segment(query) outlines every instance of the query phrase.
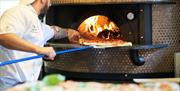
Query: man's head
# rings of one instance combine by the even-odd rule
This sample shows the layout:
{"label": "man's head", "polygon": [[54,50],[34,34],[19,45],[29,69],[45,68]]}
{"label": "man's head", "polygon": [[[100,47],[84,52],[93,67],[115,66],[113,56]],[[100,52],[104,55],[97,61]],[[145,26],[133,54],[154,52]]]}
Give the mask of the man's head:
{"label": "man's head", "polygon": [[[40,13],[40,14],[45,15],[46,14],[48,10],[51,5],[51,4],[50,0],[39,0],[41,2],[42,6]],[[37,0],[35,0],[37,1],[39,1]]]}
{"label": "man's head", "polygon": [[28,5],[34,2],[36,0],[20,0],[20,4],[24,5]]}
{"label": "man's head", "polygon": [[48,10],[51,5],[51,4],[50,0],[20,0],[20,4],[28,5],[33,4],[31,5],[36,5],[37,9],[38,9],[38,13],[41,15],[45,15],[46,14]]}

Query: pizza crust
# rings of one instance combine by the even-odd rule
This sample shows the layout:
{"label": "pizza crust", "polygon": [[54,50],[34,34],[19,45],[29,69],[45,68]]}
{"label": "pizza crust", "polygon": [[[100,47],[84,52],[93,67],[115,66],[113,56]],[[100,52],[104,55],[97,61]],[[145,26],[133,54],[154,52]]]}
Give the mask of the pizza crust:
{"label": "pizza crust", "polygon": [[121,40],[92,40],[84,39],[80,39],[79,42],[80,44],[85,45],[98,46],[108,46],[106,47],[110,46],[108,47],[122,46],[132,46],[132,43],[130,42],[125,42]]}
{"label": "pizza crust", "polygon": [[38,91],[180,91],[179,85],[176,83],[164,82],[146,83],[141,84],[129,83],[120,83],[116,84],[110,83],[90,82],[83,82],[71,81],[70,80],[62,82],[57,85],[53,86],[44,85],[44,83],[43,82],[39,82],[27,83],[21,85],[17,85],[16,87],[11,88],[8,90],[6,91],[33,91],[38,89]]}

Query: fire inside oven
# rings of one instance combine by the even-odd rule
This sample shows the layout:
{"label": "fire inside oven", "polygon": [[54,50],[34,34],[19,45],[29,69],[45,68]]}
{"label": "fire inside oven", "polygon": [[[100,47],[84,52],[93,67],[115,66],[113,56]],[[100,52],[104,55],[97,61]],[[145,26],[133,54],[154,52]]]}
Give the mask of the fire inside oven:
{"label": "fire inside oven", "polygon": [[[133,47],[118,47],[103,49],[97,49],[95,48],[84,51],[72,53],[68,53],[63,55],[57,55],[54,62],[46,62],[45,68],[47,73],[60,73],[66,75],[66,77],[74,78],[97,79],[131,79],[135,77],[141,77],[168,76],[170,75],[157,74],[156,70],[152,70],[154,65],[148,63],[144,65],[145,59],[139,55],[139,49],[160,48],[159,46],[147,46],[137,47],[133,45],[141,45],[152,44],[152,21],[151,4],[144,5],[140,4],[98,4],[96,5],[56,5],[51,7],[47,14],[46,19],[47,24],[52,25],[57,25],[61,27],[68,28],[72,28],[80,32],[83,38],[89,40],[108,41],[121,40],[129,43]],[[68,39],[63,39],[59,40],[50,40],[49,43],[57,50],[62,50],[66,49],[82,47],[82,45],[77,44],[73,44],[68,41]],[[151,75],[149,74],[155,73],[155,75]],[[145,60],[149,63],[150,61]]]}
{"label": "fire inside oven", "polygon": [[[144,36],[143,29],[141,29],[142,27],[140,23],[140,21],[144,21],[144,19],[141,19],[141,15],[140,6],[138,5],[57,5],[59,6],[55,6],[51,7],[48,13],[47,17],[47,23],[51,25],[55,24],[59,26],[68,28],[72,28],[79,31],[84,38],[89,39],[94,39],[94,38],[106,40],[111,39],[117,39],[124,40],[130,42],[132,42],[132,44],[150,44],[152,40],[150,40],[151,38],[151,34],[147,35],[149,36]],[[68,41],[64,39],[62,40],[54,40],[52,41],[59,42],[66,42]],[[149,38],[148,42],[145,38]],[[141,37],[145,37],[140,39],[140,38]]]}
{"label": "fire inside oven", "polygon": [[108,17],[100,15],[97,15],[93,16],[87,19],[83,22],[80,25],[78,29],[79,33],[80,31],[81,36],[87,39],[92,39],[97,38],[106,40],[113,39],[120,39],[121,37],[120,29],[115,25],[115,23],[109,20]]}
{"label": "fire inside oven", "polygon": [[96,16],[91,16],[91,17],[82,22],[78,28],[78,30],[80,34],[82,37],[79,41],[80,44],[87,45],[104,46],[130,46],[133,44],[130,42],[124,42],[122,39],[121,32],[120,30],[114,22],[108,19],[108,17],[100,15],[94,15]]}

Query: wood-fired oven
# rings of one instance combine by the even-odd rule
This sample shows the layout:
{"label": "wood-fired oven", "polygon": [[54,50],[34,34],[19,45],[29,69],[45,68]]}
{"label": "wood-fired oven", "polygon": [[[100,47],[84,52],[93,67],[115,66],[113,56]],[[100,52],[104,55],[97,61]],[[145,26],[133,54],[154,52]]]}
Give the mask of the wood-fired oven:
{"label": "wood-fired oven", "polygon": [[[117,25],[121,32],[121,36],[125,41],[132,42],[132,46],[117,47],[107,48],[93,48],[82,51],[75,52],[71,53],[67,53],[62,55],[57,55],[54,62],[45,62],[45,71],[47,74],[52,73],[60,73],[65,75],[71,79],[75,78],[82,79],[87,79],[96,80],[100,79],[105,80],[125,80],[134,78],[169,77],[174,77],[174,63],[173,58],[175,53],[180,51],[180,33],[179,29],[180,21],[180,16],[179,2],[174,1],[160,0],[157,1],[151,0],[112,0],[63,0],[52,0],[53,5],[50,8],[46,16],[46,23],[52,25],[57,25],[61,27],[72,28],[77,30],[81,23],[88,18],[94,16],[99,15],[107,17]],[[61,40],[50,40],[49,45],[53,46],[57,50],[62,50],[66,49],[82,47],[82,45],[69,43],[69,42],[66,38]]]}

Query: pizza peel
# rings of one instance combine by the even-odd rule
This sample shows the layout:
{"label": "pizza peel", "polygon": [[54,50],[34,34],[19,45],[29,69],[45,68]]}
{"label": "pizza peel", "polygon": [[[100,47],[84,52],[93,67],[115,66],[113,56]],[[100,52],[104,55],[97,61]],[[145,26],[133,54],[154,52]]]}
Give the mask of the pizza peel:
{"label": "pizza peel", "polygon": [[[9,65],[12,64],[21,62],[25,61],[29,61],[33,59],[43,58],[45,55],[41,55],[40,53],[40,55],[28,57],[19,59],[12,60],[8,61],[0,62],[0,67],[3,66]],[[93,48],[93,46],[83,46],[85,47],[74,48],[61,51],[56,51],[56,55],[59,55],[72,52],[80,51],[88,49]]]}
{"label": "pizza peel", "polygon": [[[85,46],[73,45],[73,48],[70,44],[69,46],[65,45],[66,47],[71,47],[71,49],[69,49],[61,51],[56,51],[56,55],[61,55],[67,53],[73,52],[80,51],[92,48],[107,48],[107,46]],[[26,61],[31,61],[33,59],[43,58],[45,55],[41,55],[40,53],[40,55],[28,57],[19,59],[12,60],[1,62],[0,63],[0,67],[12,64],[21,62]],[[49,61],[50,60],[44,59],[45,61]],[[64,46],[64,45],[60,45],[63,46]],[[108,47],[110,47],[109,45]]]}
{"label": "pizza peel", "polygon": [[[129,49],[127,50],[132,49],[137,50],[153,48],[160,48],[167,47],[167,45],[151,45],[135,46],[108,46],[110,45],[106,46],[108,45],[94,46],[85,46],[77,44],[47,44],[53,46],[55,48],[60,47],[64,47],[69,48],[71,49],[67,49],[62,51],[56,51],[56,55],[61,55],[66,53],[75,52],[88,49],[93,48],[101,49],[112,48],[118,48]],[[36,55],[38,56],[34,56],[18,59],[12,60],[1,62],[0,63],[0,67],[2,66],[9,65],[15,63],[17,63],[25,61],[29,61],[33,59],[42,58],[46,55]],[[47,59],[46,61],[48,61]]]}

